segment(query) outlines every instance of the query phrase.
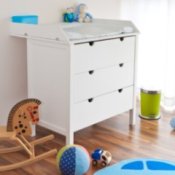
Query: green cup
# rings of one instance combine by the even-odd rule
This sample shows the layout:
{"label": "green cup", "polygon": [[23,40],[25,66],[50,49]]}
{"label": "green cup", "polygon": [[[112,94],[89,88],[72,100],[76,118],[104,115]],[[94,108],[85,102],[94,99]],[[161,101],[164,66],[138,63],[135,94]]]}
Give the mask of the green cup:
{"label": "green cup", "polygon": [[141,106],[141,110],[140,117],[146,119],[155,120],[160,118],[160,106],[161,96],[161,92],[159,91],[154,91],[141,89],[141,95],[140,93],[141,99],[141,103],[140,101]]}

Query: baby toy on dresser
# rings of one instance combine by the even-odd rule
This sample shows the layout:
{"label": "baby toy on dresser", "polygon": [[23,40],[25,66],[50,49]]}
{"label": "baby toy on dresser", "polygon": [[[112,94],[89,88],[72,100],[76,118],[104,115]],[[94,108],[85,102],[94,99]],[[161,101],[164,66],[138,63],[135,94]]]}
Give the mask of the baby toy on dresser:
{"label": "baby toy on dresser", "polygon": [[74,8],[70,7],[69,9],[68,7],[63,15],[63,21],[69,23],[74,22],[75,21],[75,17]]}
{"label": "baby toy on dresser", "polygon": [[71,7],[67,8],[65,12],[63,14],[63,21],[66,22],[70,23],[72,22],[76,22],[85,23],[92,22],[93,18],[91,14],[87,12],[88,7],[87,6],[86,4],[80,4],[75,7]]}
{"label": "baby toy on dresser", "polygon": [[91,14],[87,12],[88,7],[87,6],[86,4],[79,4],[76,8],[75,15],[76,13],[76,21],[81,22],[79,23],[85,22],[85,23],[89,22],[93,22],[92,21],[93,18]]}

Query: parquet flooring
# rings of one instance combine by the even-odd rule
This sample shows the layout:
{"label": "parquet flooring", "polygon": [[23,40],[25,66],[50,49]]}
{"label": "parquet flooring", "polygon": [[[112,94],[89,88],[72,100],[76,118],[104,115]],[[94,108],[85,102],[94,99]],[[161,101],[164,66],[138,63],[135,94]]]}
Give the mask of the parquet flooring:
{"label": "parquet flooring", "polygon": [[[137,119],[137,125],[133,128],[129,127],[128,122],[128,112],[105,121],[82,130],[75,133],[75,143],[84,146],[91,153],[95,148],[100,147],[104,149],[108,150],[112,153],[113,157],[112,164],[125,159],[132,158],[140,157],[159,158],[164,159],[171,160],[175,162],[175,131],[172,130],[169,124],[170,119],[174,115],[162,111],[162,116],[160,120],[156,121],[141,120],[138,116]],[[55,159],[55,157],[51,157],[41,161],[32,165],[19,169],[7,172],[0,173],[0,175],[58,175]],[[44,152],[50,148],[57,148],[58,150],[64,145],[65,141],[64,136],[54,133],[56,138],[52,141],[37,147],[37,153],[41,153]],[[0,155],[0,165],[20,161],[25,159],[28,157],[24,151],[19,152],[6,155]],[[37,126],[37,138],[50,134],[52,132],[44,128]],[[0,141],[0,148],[5,147],[14,146],[11,142],[4,141]],[[95,168],[91,167],[87,175],[90,175],[98,169],[100,169],[100,167]]]}

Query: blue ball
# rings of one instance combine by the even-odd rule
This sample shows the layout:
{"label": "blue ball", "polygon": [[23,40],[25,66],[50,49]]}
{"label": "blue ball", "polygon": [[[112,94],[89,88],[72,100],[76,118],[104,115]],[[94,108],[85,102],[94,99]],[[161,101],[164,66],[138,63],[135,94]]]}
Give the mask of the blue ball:
{"label": "blue ball", "polygon": [[175,118],[172,118],[170,122],[171,127],[174,129],[175,129]]}
{"label": "blue ball", "polygon": [[61,149],[58,153],[57,158],[57,162],[58,168],[62,175],[81,175],[85,174],[88,170],[90,166],[90,157],[86,149],[81,146],[77,145],[74,145],[70,146],[66,146]]}

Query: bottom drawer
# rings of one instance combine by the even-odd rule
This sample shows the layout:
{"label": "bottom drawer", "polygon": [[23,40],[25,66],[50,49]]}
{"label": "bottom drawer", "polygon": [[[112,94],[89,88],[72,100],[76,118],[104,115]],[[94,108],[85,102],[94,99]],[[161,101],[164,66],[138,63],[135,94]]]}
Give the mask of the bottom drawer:
{"label": "bottom drawer", "polygon": [[116,115],[124,112],[133,108],[133,86],[130,86],[130,87],[118,90],[108,94],[97,97],[93,99],[93,98],[83,102],[74,104],[73,107],[72,124],[72,128],[75,132],[76,131],[83,128],[104,120]]}

